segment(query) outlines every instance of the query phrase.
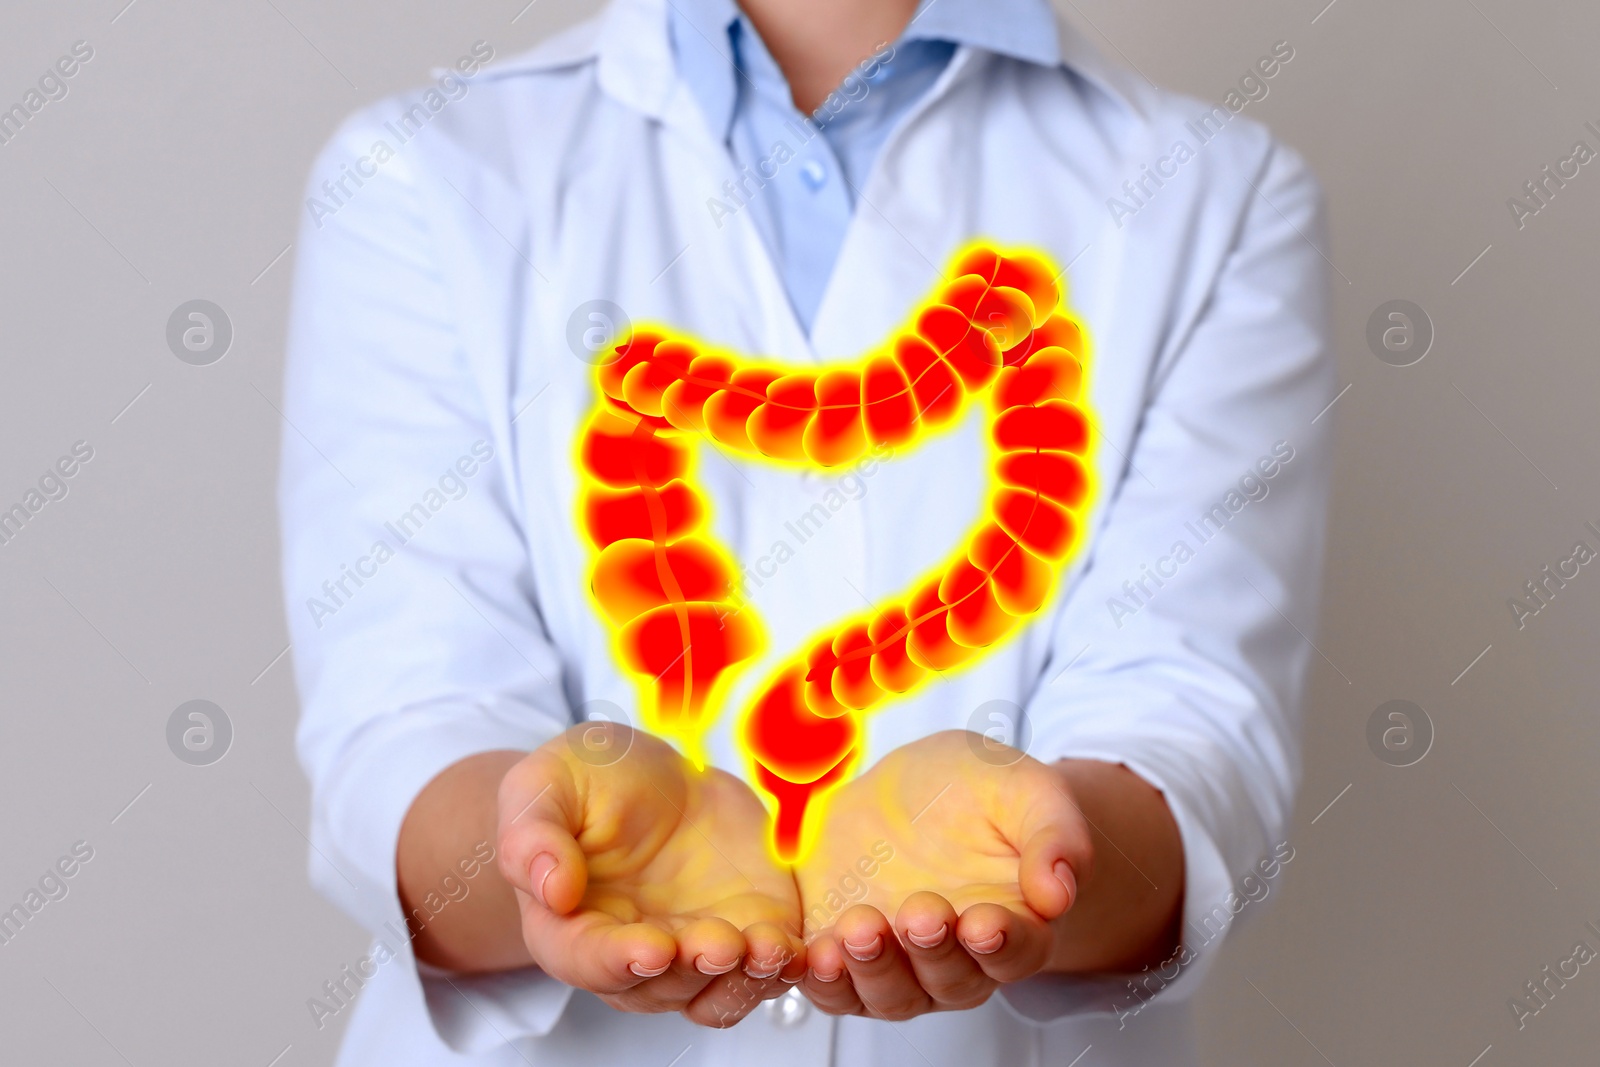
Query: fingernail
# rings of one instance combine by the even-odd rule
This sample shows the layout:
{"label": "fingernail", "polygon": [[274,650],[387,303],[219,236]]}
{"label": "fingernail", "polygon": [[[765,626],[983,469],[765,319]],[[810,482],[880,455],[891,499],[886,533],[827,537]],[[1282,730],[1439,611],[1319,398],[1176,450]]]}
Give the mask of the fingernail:
{"label": "fingernail", "polygon": [[836,981],[840,976],[841,972],[824,973],[817,971],[812,971],[812,977],[817,981],[825,983],[830,983]]}
{"label": "fingernail", "polygon": [[556,869],[557,861],[553,854],[545,852],[537,855],[530,865],[530,881],[533,894],[541,905],[548,907],[548,903],[545,896],[545,885],[550,875]]}
{"label": "fingernail", "polygon": [[789,977],[785,975],[780,975],[780,981],[789,985],[795,985],[801,982],[805,976],[803,971],[801,974],[795,977]]}
{"label": "fingernail", "polygon": [[735,959],[725,964],[711,964],[703,954],[696,956],[694,963],[695,968],[701,973],[712,976],[724,974],[738,966],[739,960]]}
{"label": "fingernail", "polygon": [[930,949],[939,945],[945,940],[948,932],[948,924],[941,924],[932,934],[919,934],[907,929],[907,939],[911,941],[913,945],[925,949]]}
{"label": "fingernail", "polygon": [[1064,860],[1057,860],[1053,866],[1053,872],[1066,888],[1069,908],[1075,900],[1076,896],[1076,881],[1069,864]]}
{"label": "fingernail", "polygon": [[847,940],[843,941],[843,945],[852,957],[862,962],[868,962],[877,958],[882,951],[883,943],[881,935],[877,935],[868,943],[864,945],[853,944]]}
{"label": "fingernail", "polygon": [[770,962],[761,962],[751,959],[746,962],[745,972],[752,977],[763,979],[770,978],[778,974],[782,967],[782,961]]}
{"label": "fingernail", "polygon": [[666,972],[670,966],[670,961],[657,969],[647,969],[637,962],[630,963],[629,968],[632,973],[642,978],[652,978],[660,975]]}
{"label": "fingernail", "polygon": [[989,954],[998,950],[1004,942],[1004,931],[997,931],[989,937],[979,941],[969,940],[965,943],[968,949],[979,954]]}

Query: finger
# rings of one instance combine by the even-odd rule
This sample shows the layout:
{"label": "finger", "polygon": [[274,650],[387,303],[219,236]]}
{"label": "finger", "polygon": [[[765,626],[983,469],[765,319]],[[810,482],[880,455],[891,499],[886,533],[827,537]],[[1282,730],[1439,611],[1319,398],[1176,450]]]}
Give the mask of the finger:
{"label": "finger", "polygon": [[751,924],[742,933],[747,946],[744,964],[745,973],[755,979],[772,982],[774,996],[781,994],[789,985],[799,981],[806,971],[806,951],[803,943],[778,924],[764,921]]}
{"label": "finger", "polygon": [[855,992],[870,1015],[895,1021],[911,1018],[932,1009],[933,1002],[916,978],[909,960],[888,920],[875,908],[868,905],[855,905],[844,912],[834,926],[833,935],[844,951],[844,962]]}
{"label": "finger", "polygon": [[744,954],[745,942],[739,931],[728,921],[713,917],[694,920],[675,932],[676,949],[674,957],[666,972],[658,977],[647,979],[616,997],[613,1006],[621,1010],[647,1012],[682,1011],[715,979],[737,968]]}
{"label": "finger", "polygon": [[717,1029],[727,1028],[742,1020],[762,1002],[760,998],[740,996],[727,980],[723,979],[711,983],[685,1006],[681,1013],[685,1019],[697,1025]]}
{"label": "finger", "polygon": [[686,1019],[699,1025],[715,1028],[725,1028],[733,1025],[745,1017],[765,1000],[770,999],[768,993],[774,981],[751,978],[741,969],[735,969],[727,974],[711,979],[705,988],[685,1006],[682,1013]]}
{"label": "finger", "polygon": [[961,914],[957,927],[957,936],[975,962],[990,979],[1002,983],[1017,981],[1037,973],[1048,959],[1054,936],[1049,924],[1035,915],[1021,913],[998,904],[982,903],[970,907]]}
{"label": "finger", "polygon": [[678,931],[676,936],[678,960],[682,961],[685,967],[708,979],[729,973],[739,966],[746,956],[747,944],[746,937],[732,923],[720,918],[706,918],[693,921]]}
{"label": "finger", "polygon": [[748,925],[739,935],[743,950],[742,967],[730,968],[726,974],[711,979],[706,987],[683,1010],[684,1017],[697,1024],[718,1028],[728,1027],[742,1019],[759,1004],[780,995],[803,977],[806,967],[806,948],[780,926],[769,921]]}
{"label": "finger", "polygon": [[943,1006],[962,1008],[975,1006],[985,1000],[995,986],[957,937],[958,918],[952,906],[939,894],[923,891],[909,896],[897,912],[894,926],[918,983],[934,1001]]}
{"label": "finger", "polygon": [[815,936],[807,945],[808,970],[801,987],[807,997],[824,1013],[834,1015],[865,1015],[866,1011],[855,991],[844,958],[844,950],[830,931]]}
{"label": "finger", "polygon": [[581,804],[570,767],[555,754],[539,749],[515,766],[501,783],[499,794],[498,862],[501,873],[511,885],[559,915],[568,913],[582,900],[587,884],[587,864],[574,836],[582,826]]}
{"label": "finger", "polygon": [[1016,841],[1020,851],[1019,882],[1025,903],[1046,920],[1054,919],[1068,910],[1077,899],[1079,882],[1088,876],[1093,862],[1093,847],[1087,821],[1067,790],[1063,776],[1048,766],[1040,765],[1028,769],[1030,800],[1024,807]]}
{"label": "finger", "polygon": [[620,923],[606,914],[589,910],[572,917],[561,916],[535,904],[525,895],[521,897],[524,935],[535,961],[544,971],[566,984],[601,994],[618,994],[666,973],[676,957],[676,943],[670,932],[646,923]]}

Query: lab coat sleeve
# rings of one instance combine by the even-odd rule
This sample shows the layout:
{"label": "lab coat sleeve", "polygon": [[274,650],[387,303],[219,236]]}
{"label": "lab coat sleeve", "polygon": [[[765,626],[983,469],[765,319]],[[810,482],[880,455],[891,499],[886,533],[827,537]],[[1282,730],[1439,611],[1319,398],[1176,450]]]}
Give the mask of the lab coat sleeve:
{"label": "lab coat sleeve", "polygon": [[[303,707],[296,747],[312,787],[309,875],[317,888],[392,948],[407,941],[397,894],[396,845],[402,820],[419,791],[444,768],[476,752],[533,749],[566,728],[571,716],[560,687],[561,668],[539,616],[504,434],[465,358],[412,170],[423,156],[416,144],[381,162],[372,156],[376,141],[394,141],[376,122],[358,115],[337,134],[312,171],[307,220],[300,235],[283,400],[280,502],[284,585],[295,666]],[[553,1027],[572,990],[531,968],[492,978],[493,1025],[481,1010],[430,1011],[442,1039],[459,1051],[477,1051]],[[420,974],[429,1005],[444,976]],[[407,947],[398,966],[416,967]],[[366,177],[340,181],[349,167]]]}
{"label": "lab coat sleeve", "polygon": [[1136,1012],[1147,999],[1170,1002],[1190,995],[1213,960],[1234,916],[1253,906],[1294,851],[1286,839],[1299,772],[1300,695],[1313,662],[1329,479],[1329,429],[1335,370],[1326,326],[1328,273],[1319,189],[1303,163],[1288,149],[1272,146],[1249,177],[1238,233],[1207,297],[1152,374],[1148,406],[1128,456],[1131,464],[1109,500],[1090,557],[1056,616],[1050,658],[1029,708],[1030,753],[1040,759],[1089,758],[1124,764],[1161,790],[1181,831],[1186,870],[1181,952],[1168,965],[1137,976],[1095,979],[1043,977],[1007,990],[1011,1007],[1038,1022],[1086,1011]]}

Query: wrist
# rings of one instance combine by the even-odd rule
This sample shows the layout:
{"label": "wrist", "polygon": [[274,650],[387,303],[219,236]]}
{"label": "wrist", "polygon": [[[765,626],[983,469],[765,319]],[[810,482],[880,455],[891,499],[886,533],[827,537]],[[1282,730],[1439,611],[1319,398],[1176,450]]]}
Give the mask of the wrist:
{"label": "wrist", "polygon": [[514,894],[499,872],[497,795],[502,778],[525,754],[504,750],[476,754],[453,764],[427,784],[413,802],[402,825],[396,854],[396,882],[400,905],[418,959],[449,970],[467,972],[503,970],[527,965],[531,960],[523,946]]}
{"label": "wrist", "polygon": [[1184,874],[1181,834],[1161,792],[1126,766],[1097,760],[1065,759],[1052,764],[1060,788],[1081,811],[1089,825],[1094,847],[1093,861],[1085,871],[1074,870],[1079,889],[1072,908],[1051,923],[1056,939],[1046,971],[1073,973],[1124,973],[1159,964],[1176,950],[1181,932]]}

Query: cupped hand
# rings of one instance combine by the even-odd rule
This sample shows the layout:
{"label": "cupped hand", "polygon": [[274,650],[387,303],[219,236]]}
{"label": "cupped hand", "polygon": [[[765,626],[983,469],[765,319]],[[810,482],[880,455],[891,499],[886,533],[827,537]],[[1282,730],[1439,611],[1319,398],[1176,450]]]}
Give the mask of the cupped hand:
{"label": "cupped hand", "polygon": [[798,870],[810,965],[802,988],[823,1011],[903,1020],[929,1011],[971,1008],[985,1001],[1000,984],[1029,977],[1050,958],[1054,936],[1049,922],[1070,908],[1093,860],[1089,829],[1059,772],[1043,763],[965,731],[945,731],[904,746],[831,794],[815,848]]}
{"label": "cupped hand", "polygon": [[804,946],[798,935],[799,898],[793,874],[775,863],[765,845],[768,812],[746,784],[720,770],[698,771],[665,741],[615,723],[582,723],[528,755],[506,774],[499,791],[499,861],[502,874],[517,891],[524,939],[536,963],[554,978],[592,992],[619,1010],[643,1012],[681,1011],[689,1020],[708,1026],[731,1026],[763,1000],[780,995],[805,972]]}

